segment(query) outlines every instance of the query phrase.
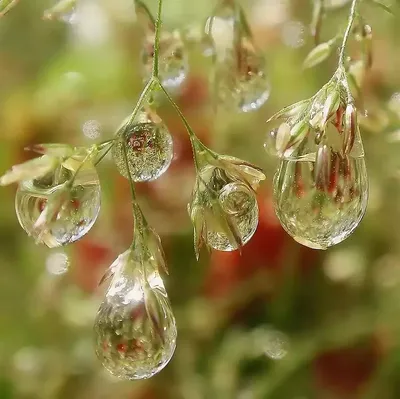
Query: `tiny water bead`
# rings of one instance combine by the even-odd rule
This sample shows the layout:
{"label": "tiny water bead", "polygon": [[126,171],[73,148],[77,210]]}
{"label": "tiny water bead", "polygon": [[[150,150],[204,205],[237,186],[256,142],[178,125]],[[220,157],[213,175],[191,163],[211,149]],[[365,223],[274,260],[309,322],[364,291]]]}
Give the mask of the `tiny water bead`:
{"label": "tiny water bead", "polygon": [[150,116],[143,112],[136,123],[129,127],[127,131],[119,134],[125,134],[114,146],[112,150],[112,156],[120,174],[128,179],[129,176],[124,155],[124,145],[126,149],[130,174],[133,180],[137,182],[151,181],[160,177],[168,168],[172,162],[173,154],[173,141],[167,127],[158,117]]}
{"label": "tiny water bead", "polygon": [[[133,380],[149,378],[161,371],[168,363],[172,357],[176,347],[177,330],[175,320],[163,282],[159,274],[150,263],[139,264],[134,260],[135,256],[130,250],[118,257],[114,264],[116,268],[115,274],[97,314],[94,326],[96,353],[103,366],[112,374],[123,379]],[[148,272],[147,279],[144,275],[144,270]]]}
{"label": "tiny water bead", "polygon": [[[229,219],[236,229],[242,243],[244,245],[249,241],[256,231],[258,224],[258,206],[255,194],[248,186],[240,182],[231,180],[222,169],[210,167],[206,167],[201,174],[204,181],[208,181],[210,187],[215,191],[221,210],[216,209],[206,216],[207,230],[206,240],[208,245],[216,250],[225,251],[232,251],[239,248],[238,244],[232,241],[227,233],[228,226],[223,221]],[[217,214],[222,211],[222,215]]]}
{"label": "tiny water bead", "polygon": [[[180,31],[171,32],[164,32],[161,34],[159,48],[160,63],[159,68],[159,75],[162,85],[166,88],[172,89],[181,86],[188,74],[189,67],[187,51],[181,37]],[[146,79],[150,78],[152,71],[154,59],[154,33],[150,33],[146,39],[142,53],[142,61]]]}
{"label": "tiny water bead", "polygon": [[[90,165],[86,165],[77,173],[71,190],[66,190],[64,183],[72,178],[72,171],[60,166],[57,170],[39,179],[20,182],[16,195],[15,205],[18,221],[27,234],[35,239],[37,243],[42,243],[50,248],[66,245],[74,242],[86,235],[95,222],[100,211],[101,197],[100,183],[96,169]],[[38,229],[37,222],[44,215],[48,206],[54,211],[49,221]]]}
{"label": "tiny water bead", "polygon": [[298,242],[311,248],[318,249],[326,249],[345,240],[355,229],[360,222],[366,210],[368,199],[368,180],[364,156],[356,157],[342,155],[324,146],[313,157],[282,159],[274,178],[274,198],[276,214],[285,230]]}

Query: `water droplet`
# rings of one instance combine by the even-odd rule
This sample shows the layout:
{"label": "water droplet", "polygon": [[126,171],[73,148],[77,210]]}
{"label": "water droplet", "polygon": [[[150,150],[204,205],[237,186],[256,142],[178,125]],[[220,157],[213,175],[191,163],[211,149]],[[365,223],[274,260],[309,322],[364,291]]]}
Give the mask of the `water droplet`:
{"label": "water droplet", "polygon": [[[148,263],[138,263],[133,252],[128,250],[117,258],[111,267],[115,269],[115,273],[104,300],[99,309],[94,326],[96,349],[96,353],[103,366],[112,374],[120,378],[132,380],[149,378],[162,370],[171,359],[176,347],[177,332],[175,319],[162,280],[152,264]],[[147,279],[144,275],[145,270],[149,273]]]}
{"label": "water droplet", "polygon": [[305,29],[304,24],[299,21],[287,21],[283,26],[281,36],[282,34],[282,40],[285,45],[294,48],[298,48],[304,45],[305,42],[304,37]]}
{"label": "water droplet", "polygon": [[160,177],[168,168],[172,162],[173,154],[173,141],[168,129],[161,119],[153,111],[142,111],[134,123],[125,133],[123,142],[119,141],[113,146],[112,155],[115,163],[119,171],[124,177],[129,178],[123,151],[123,145],[126,146],[129,167],[130,173],[134,181],[141,182],[154,180]]}
{"label": "water droplet", "polygon": [[88,120],[87,122],[86,120],[82,126],[83,135],[84,134],[87,138],[91,139],[95,139],[99,138],[100,134],[101,126],[100,122],[96,120]]}
{"label": "water droplet", "polygon": [[[159,74],[162,85],[167,88],[171,89],[180,87],[188,75],[188,70],[189,68],[187,51],[181,37],[181,34],[177,31],[171,32],[165,32],[161,34],[159,52]],[[142,60],[146,79],[150,78],[152,72],[154,57],[154,34],[153,32],[146,38],[142,52]]]}
{"label": "water droplet", "polygon": [[231,53],[231,58],[218,66],[217,71],[216,80],[218,88],[219,101],[229,107],[233,107],[242,112],[250,112],[259,109],[268,99],[270,95],[270,86],[269,81],[264,71],[264,59],[257,52],[252,41],[249,37],[244,37],[238,47]]}
{"label": "water droplet", "polygon": [[[210,182],[210,186],[218,193],[218,200],[220,204],[222,212],[221,218],[226,219],[228,216],[237,227],[237,232],[241,239],[243,245],[247,243],[255,233],[258,223],[258,207],[256,198],[254,192],[244,184],[236,182],[230,182],[229,179],[225,180],[227,176],[221,169],[211,167],[207,167],[200,173],[203,179]],[[207,244],[214,249],[222,251],[232,251],[239,248],[231,241],[226,233],[226,226],[220,223],[220,218],[215,215],[211,215],[207,221]]]}
{"label": "water droplet", "polygon": [[69,264],[69,260],[67,255],[65,253],[61,252],[56,252],[49,255],[46,260],[46,268],[48,272],[49,273],[53,275],[59,275],[63,274],[68,271]]}
{"label": "water droplet", "polygon": [[56,211],[52,220],[47,223],[44,230],[38,230],[35,226],[39,218],[45,211],[47,205],[51,198],[66,189],[63,184],[72,177],[72,172],[61,166],[55,172],[40,179],[21,182],[16,193],[15,206],[18,220],[23,229],[38,242],[46,245],[51,248],[69,244],[78,240],[88,233],[95,222],[100,210],[101,194],[99,178],[96,169],[92,166],[86,165],[78,172],[71,190],[66,193],[68,199],[60,203],[60,207]]}
{"label": "water droplet", "polygon": [[364,157],[343,156],[329,148],[325,148],[312,156],[282,159],[274,178],[274,198],[276,214],[285,230],[298,242],[315,249],[325,249],[342,241],[348,237],[359,224],[366,210],[368,199],[368,181]]}

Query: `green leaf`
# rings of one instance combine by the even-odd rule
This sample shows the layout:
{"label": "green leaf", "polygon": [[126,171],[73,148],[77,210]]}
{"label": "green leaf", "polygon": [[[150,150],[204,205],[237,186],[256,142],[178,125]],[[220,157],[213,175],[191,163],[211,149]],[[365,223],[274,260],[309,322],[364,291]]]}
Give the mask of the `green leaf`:
{"label": "green leaf", "polygon": [[311,68],[319,64],[324,61],[329,57],[332,52],[332,50],[333,46],[332,46],[331,42],[324,42],[326,43],[322,43],[317,46],[309,53],[304,61],[303,65],[303,69],[306,69]]}

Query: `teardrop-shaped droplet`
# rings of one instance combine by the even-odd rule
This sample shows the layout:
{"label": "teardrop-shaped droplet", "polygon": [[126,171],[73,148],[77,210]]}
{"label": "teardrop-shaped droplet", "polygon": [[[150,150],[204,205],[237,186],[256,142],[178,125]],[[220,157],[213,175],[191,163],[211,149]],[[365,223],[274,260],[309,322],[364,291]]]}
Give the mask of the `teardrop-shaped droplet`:
{"label": "teardrop-shaped droplet", "polygon": [[[103,366],[112,374],[120,378],[132,380],[149,378],[161,371],[168,363],[172,357],[176,347],[177,330],[175,320],[163,282],[157,271],[152,269],[152,265],[146,263],[142,265],[135,261],[135,254],[130,250],[119,256],[111,267],[115,267],[115,273],[104,300],[98,311],[94,326],[96,353]],[[150,274],[146,277],[142,274],[146,268]]]}
{"label": "teardrop-shaped droplet", "polygon": [[61,184],[72,178],[72,172],[61,166],[56,171],[40,179],[21,182],[16,193],[15,205],[17,217],[22,228],[39,243],[42,243],[51,248],[69,244],[78,240],[88,233],[95,222],[100,211],[101,195],[100,183],[96,169],[87,163],[75,177],[72,189],[66,192],[67,199],[61,202],[59,207],[52,218],[43,229],[38,230],[35,225],[49,202],[65,187]]}
{"label": "teardrop-shaped droplet", "polygon": [[270,95],[270,84],[268,79],[264,70],[264,60],[262,56],[258,54],[250,37],[243,37],[239,43],[235,44],[231,51],[227,51],[227,56],[224,62],[217,65],[216,78],[216,83],[218,86],[218,92],[219,100],[227,106],[232,107],[241,112],[250,112],[259,109],[268,99]]}
{"label": "teardrop-shaped droplet", "polygon": [[363,153],[359,152],[360,156],[341,155],[325,145],[320,145],[314,157],[282,159],[274,178],[274,198],[276,214],[285,230],[297,241],[302,244],[315,249],[325,249],[342,241],[348,237],[359,224],[366,210],[368,199],[368,181],[365,162]]}
{"label": "teardrop-shaped droplet", "polygon": [[224,179],[225,175],[223,171],[207,167],[201,174],[205,181],[211,177],[210,184],[213,188],[217,190],[220,210],[214,210],[215,212],[205,216],[207,229],[206,238],[207,244],[214,249],[222,251],[232,251],[238,249],[239,245],[233,241],[227,234],[227,230],[234,228],[243,246],[246,244],[254,234],[258,225],[258,204],[254,192],[244,184],[239,182],[230,182]]}
{"label": "teardrop-shaped droplet", "polygon": [[122,139],[117,141],[113,148],[112,153],[113,158],[118,170],[124,177],[129,178],[128,172],[125,159],[123,146],[125,146],[127,154],[129,169],[131,175],[134,181],[138,182],[151,181],[160,177],[168,168],[172,162],[173,154],[173,141],[168,129],[161,119],[153,112],[148,110],[143,110],[126,132],[121,131]]}
{"label": "teardrop-shaped droplet", "polygon": [[[170,89],[179,87],[183,83],[187,76],[189,67],[188,60],[188,54],[183,41],[181,35],[177,30],[173,32],[163,32],[160,37],[159,54],[159,74],[160,80],[163,86]],[[154,32],[147,35],[142,52],[142,61],[144,68],[146,79],[150,78],[152,71],[154,59]]]}

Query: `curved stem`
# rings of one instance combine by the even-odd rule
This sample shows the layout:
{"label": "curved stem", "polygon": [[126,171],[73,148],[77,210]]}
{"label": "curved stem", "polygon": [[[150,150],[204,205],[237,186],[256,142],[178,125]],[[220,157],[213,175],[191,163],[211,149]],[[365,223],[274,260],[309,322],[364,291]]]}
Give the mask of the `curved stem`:
{"label": "curved stem", "polygon": [[194,160],[196,171],[198,171],[199,167],[199,163],[197,149],[196,147],[200,147],[203,150],[207,152],[215,158],[215,154],[202,143],[195,134],[187,120],[178,106],[160,82],[158,82],[159,86],[164,93],[166,97],[177,113],[185,127],[189,136],[191,142]]}
{"label": "curved stem", "polygon": [[158,0],[158,8],[156,20],[155,25],[155,29],[154,50],[153,67],[152,76],[158,78],[159,72],[159,53],[160,41],[160,37],[162,18],[161,19],[162,11],[162,4],[163,0]]}
{"label": "curved stem", "polygon": [[351,31],[356,15],[357,6],[360,0],[352,0],[352,3],[347,27],[344,36],[342,44],[340,48],[339,59],[338,64],[339,68],[344,68],[344,60],[345,52],[347,44]]}

